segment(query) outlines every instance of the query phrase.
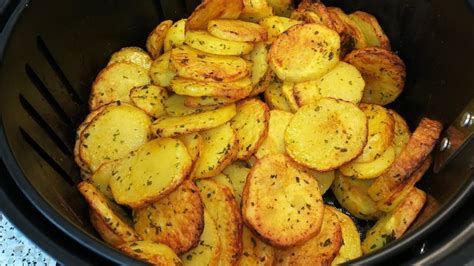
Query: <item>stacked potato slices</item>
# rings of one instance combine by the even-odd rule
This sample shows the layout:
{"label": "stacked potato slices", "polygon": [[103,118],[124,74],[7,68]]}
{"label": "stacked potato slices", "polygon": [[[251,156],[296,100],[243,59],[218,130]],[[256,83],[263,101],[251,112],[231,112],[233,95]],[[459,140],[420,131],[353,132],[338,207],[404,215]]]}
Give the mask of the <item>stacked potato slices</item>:
{"label": "stacked potato slices", "polygon": [[[337,265],[369,253],[402,236],[416,218],[426,200],[426,194],[415,186],[431,165],[430,153],[440,134],[440,122],[424,118],[412,134],[403,117],[385,106],[395,100],[403,90],[406,76],[404,63],[391,49],[390,42],[374,16],[361,11],[348,15],[338,8],[325,6],[319,1],[304,0],[295,8],[291,0],[204,0],[187,19],[163,21],[152,30],[146,42],[146,50],[129,46],[116,52],[92,84],[89,114],[78,128],[74,156],[84,178],[78,187],[89,205],[91,223],[104,241],[131,256],[155,265]],[[353,219],[377,221],[362,240]],[[335,196],[337,208],[324,204],[324,195],[330,189]]]}

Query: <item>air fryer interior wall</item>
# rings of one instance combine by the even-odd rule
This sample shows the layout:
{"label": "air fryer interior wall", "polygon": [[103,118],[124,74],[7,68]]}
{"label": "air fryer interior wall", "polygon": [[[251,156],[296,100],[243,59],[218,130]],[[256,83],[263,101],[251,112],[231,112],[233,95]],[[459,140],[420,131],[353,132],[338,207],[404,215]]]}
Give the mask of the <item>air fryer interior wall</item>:
{"label": "air fryer interior wall", "polygon": [[[20,16],[5,49],[4,58],[0,68],[0,95],[2,132],[0,136],[2,157],[10,173],[25,194],[44,215],[73,238],[115,261],[126,260],[124,256],[101,243],[88,221],[87,206],[74,186],[79,178],[79,172],[72,159],[75,129],[87,112],[87,102],[91,84],[99,70],[104,66],[112,53],[124,46],[144,46],[147,35],[160,20],[167,19],[177,19],[188,16],[199,1],[138,1],[116,0],[98,1],[90,0],[74,1],[44,0],[31,1]],[[474,95],[474,60],[474,26],[474,15],[465,1],[419,0],[361,0],[357,1],[324,1],[328,5],[340,6],[347,12],[362,10],[374,14],[390,38],[393,46],[407,65],[408,77],[405,93],[391,106],[402,114],[413,128],[422,116],[440,119],[446,126],[454,119]],[[359,262],[375,262],[391,257],[408,248],[407,243],[419,239],[454,210],[454,204],[467,197],[471,188],[473,144],[472,143],[440,174],[431,174],[425,177],[420,187],[435,198],[438,205],[427,219],[405,237],[367,258],[362,258]]]}

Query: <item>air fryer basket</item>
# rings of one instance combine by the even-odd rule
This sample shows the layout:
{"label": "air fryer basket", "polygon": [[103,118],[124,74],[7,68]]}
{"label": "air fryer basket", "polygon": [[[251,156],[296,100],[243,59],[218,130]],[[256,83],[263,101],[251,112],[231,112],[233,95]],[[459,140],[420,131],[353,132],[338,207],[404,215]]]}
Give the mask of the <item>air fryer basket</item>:
{"label": "air fryer basket", "polygon": [[[160,20],[187,17],[199,1],[183,0],[101,0],[87,0],[75,1],[53,0],[30,1],[24,0],[7,0],[3,6],[0,0],[0,60],[3,56],[0,67],[0,105],[1,109],[0,148],[3,162],[17,185],[31,202],[48,220],[81,245],[88,252],[96,253],[112,261],[126,263],[136,262],[103,243],[89,224],[86,204],[74,186],[79,178],[79,172],[73,161],[72,151],[75,138],[75,129],[87,113],[87,101],[91,82],[113,52],[124,46],[144,46],[147,35]],[[348,12],[363,10],[375,15],[390,38],[393,46],[407,65],[408,77],[405,93],[390,107],[399,110],[413,129],[422,116],[438,119],[448,126],[474,95],[474,15],[467,2],[434,0],[355,0],[351,1],[323,1],[328,5],[338,5]],[[474,146],[472,140],[457,157],[440,173],[427,175],[420,185],[437,203],[434,207],[406,236],[369,256],[358,259],[357,263],[374,263],[389,259],[404,251],[438,227],[472,192]]]}

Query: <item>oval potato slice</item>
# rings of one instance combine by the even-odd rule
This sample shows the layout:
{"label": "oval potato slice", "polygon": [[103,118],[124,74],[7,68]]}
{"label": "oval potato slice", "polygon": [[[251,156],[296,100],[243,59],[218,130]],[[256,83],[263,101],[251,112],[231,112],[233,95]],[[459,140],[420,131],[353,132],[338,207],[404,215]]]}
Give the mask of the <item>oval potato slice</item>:
{"label": "oval potato slice", "polygon": [[105,242],[115,247],[124,243],[125,243],[125,241],[113,232],[98,213],[91,209],[89,211],[90,215],[90,219],[91,223],[94,228]]}
{"label": "oval potato slice", "polygon": [[149,71],[149,75],[153,84],[163,87],[169,87],[171,82],[176,75],[176,71],[172,68],[170,58],[171,52],[166,52],[153,61]]}
{"label": "oval potato slice", "polygon": [[281,110],[283,111],[292,112],[292,111],[288,102],[283,94],[282,89],[283,82],[273,80],[275,81],[271,83],[268,88],[264,93],[265,102],[268,104],[271,109]]}
{"label": "oval potato slice", "polygon": [[394,134],[392,146],[394,147],[395,151],[395,155],[398,156],[402,151],[408,142],[411,136],[411,132],[406,122],[403,117],[393,110],[389,110],[390,115],[391,114],[394,119],[395,124],[394,129]]}
{"label": "oval potato slice", "polygon": [[174,21],[170,20],[165,20],[155,27],[155,28],[149,35],[146,42],[146,46],[147,50],[151,55],[154,59],[155,59],[161,55],[165,41],[166,36],[169,30],[172,26]]}
{"label": "oval potato slice", "polygon": [[250,169],[245,166],[243,162],[239,161],[238,161],[229,165],[222,171],[230,180],[234,189],[234,194],[239,207],[241,204],[241,200],[243,191],[247,177],[250,171]]}
{"label": "oval potato slice", "polygon": [[385,172],[391,165],[395,159],[395,152],[393,147],[389,146],[382,155],[373,161],[365,163],[352,162],[343,166],[339,170],[346,176],[350,176],[361,179],[370,179],[375,178],[379,176]]}
{"label": "oval potato slice", "polygon": [[168,93],[166,89],[155,85],[148,85],[141,87],[136,87],[130,91],[130,97],[134,105],[141,109],[151,116],[157,118],[166,114],[164,103],[168,97]]}
{"label": "oval potato slice", "polygon": [[346,262],[359,257],[362,256],[361,241],[359,233],[356,226],[351,218],[345,214],[333,207],[327,206],[337,217],[340,223],[342,235],[342,246],[340,247],[338,255],[334,259],[330,265],[340,265]]}
{"label": "oval potato slice", "polygon": [[296,112],[299,108],[299,106],[296,100],[293,88],[295,83],[284,81],[282,87],[281,87],[283,95],[285,98],[292,112]]}
{"label": "oval potato slice", "polygon": [[119,246],[118,249],[128,255],[151,264],[163,266],[168,265],[182,265],[182,263],[178,256],[174,253],[172,249],[167,246],[163,244],[150,241],[134,241],[132,242],[128,242]]}
{"label": "oval potato slice", "polygon": [[286,33],[279,36],[274,42],[269,53],[269,62],[271,67],[278,77],[284,81],[297,82],[301,82],[319,78],[331,70],[338,63],[339,59],[340,38],[336,32],[318,24],[305,24],[291,27]]}
{"label": "oval potato slice", "polygon": [[271,154],[284,154],[286,153],[284,137],[286,128],[293,116],[293,114],[289,112],[278,110],[270,110],[269,114],[268,133],[262,143],[258,148],[255,156],[259,159]]}
{"label": "oval potato slice", "polygon": [[212,35],[206,31],[187,31],[186,34],[186,38],[185,43],[189,46],[200,51],[205,52],[210,54],[221,55],[230,55],[239,56],[243,55],[248,54],[252,51],[254,46],[253,43],[241,42],[225,40]]}
{"label": "oval potato slice", "polygon": [[361,30],[354,21],[350,19],[348,15],[344,13],[342,9],[335,7],[328,7],[327,10],[333,21],[335,27],[341,38],[341,55],[343,56],[356,49],[362,49],[367,47],[367,42],[365,36]]}
{"label": "oval potato slice", "polygon": [[379,24],[376,18],[372,15],[368,13],[361,11],[357,11],[349,15],[349,18],[354,21],[354,22],[363,33],[367,42],[367,46],[375,46],[383,48],[387,50],[391,50],[390,42],[388,38]]}
{"label": "oval potato slice", "polygon": [[213,106],[191,107],[185,106],[185,102],[187,98],[188,97],[180,95],[174,94],[172,95],[166,99],[165,104],[165,109],[168,115],[173,116],[183,116],[200,113],[206,111],[211,111],[216,109],[219,107]]}
{"label": "oval potato slice", "polygon": [[244,6],[241,14],[239,18],[242,20],[253,22],[258,22],[263,19],[265,18],[273,15],[273,11],[272,7],[268,4],[267,0],[243,0],[243,6]]}
{"label": "oval potato slice", "polygon": [[267,40],[267,33],[266,29],[258,24],[254,23],[237,20],[228,20],[220,19],[218,20],[213,20],[209,21],[207,28],[208,32],[214,36],[221,39],[230,41],[241,42],[251,42],[255,43],[265,41]]}
{"label": "oval potato slice", "polygon": [[242,211],[245,223],[258,234],[261,239],[275,247],[286,248],[301,244],[319,233],[321,226],[324,206],[317,182],[300,168],[286,155],[280,154],[276,155],[269,155],[256,162],[247,178],[242,198]]}
{"label": "oval potato slice", "polygon": [[297,111],[287,127],[285,135],[285,139],[286,149],[288,153],[294,160],[303,165],[312,169],[320,171],[327,171],[335,169],[357,157],[362,151],[367,139],[367,120],[363,112],[355,105],[351,103],[339,100],[328,98],[323,98],[313,104],[305,105]]}
{"label": "oval potato slice", "polygon": [[204,147],[204,140],[202,136],[198,133],[189,133],[191,134],[182,135],[178,137],[179,140],[183,142],[184,146],[185,145],[192,160],[194,162],[198,159]]}
{"label": "oval potato slice", "polygon": [[167,52],[171,50],[180,46],[184,45],[185,39],[185,33],[186,29],[187,19],[181,19],[173,24],[169,29],[165,37],[164,44],[164,52]]}
{"label": "oval potato slice", "polygon": [[267,58],[268,52],[267,48],[265,43],[261,42],[255,44],[255,48],[253,50],[250,54],[250,59],[253,64],[252,67],[252,73],[251,77],[253,86],[254,85],[256,85],[264,78],[268,71],[269,67]]}
{"label": "oval potato slice", "polygon": [[117,167],[121,160],[119,159],[120,160],[111,161],[103,164],[86,180],[88,181],[94,185],[105,197],[111,200],[113,200],[113,196],[109,185],[110,179],[115,172],[116,167]]}
{"label": "oval potato slice", "polygon": [[112,55],[108,63],[108,65],[110,65],[114,63],[122,62],[126,62],[133,63],[145,69],[150,69],[152,62],[153,62],[149,54],[142,49],[138,47],[124,47],[118,51],[113,54]]}
{"label": "oval potato slice", "polygon": [[177,94],[195,97],[207,96],[212,97],[224,97],[236,99],[240,99],[244,98],[248,96],[252,89],[252,83],[250,78],[245,78],[232,82],[228,82],[198,81],[179,77],[172,80],[170,86],[173,91]]}
{"label": "oval potato slice", "polygon": [[290,28],[295,25],[304,23],[301,21],[279,16],[270,16],[261,20],[259,23],[262,26],[267,30],[268,34],[268,40],[270,43],[274,41],[277,37]]}
{"label": "oval potato slice", "polygon": [[243,246],[242,255],[237,265],[245,266],[250,265],[264,265],[269,266],[273,265],[275,254],[274,248],[272,246],[268,245],[256,237],[247,226],[244,225],[242,232],[242,248]]}
{"label": "oval potato slice", "polygon": [[243,4],[242,0],[204,0],[193,12],[186,23],[186,30],[204,30],[207,28],[209,21],[220,18],[225,19],[234,19],[238,18],[241,13],[243,9]]}

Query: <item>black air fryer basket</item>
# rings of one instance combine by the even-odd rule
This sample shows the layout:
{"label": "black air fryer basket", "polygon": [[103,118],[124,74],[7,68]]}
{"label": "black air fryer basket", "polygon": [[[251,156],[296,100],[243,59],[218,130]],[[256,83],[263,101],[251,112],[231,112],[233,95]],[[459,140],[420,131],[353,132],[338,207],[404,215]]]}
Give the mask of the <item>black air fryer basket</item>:
{"label": "black air fryer basket", "polygon": [[[147,35],[163,19],[177,20],[190,14],[199,1],[183,0],[84,0],[77,1],[52,0],[0,0],[0,149],[1,153],[0,176],[0,209],[18,227],[38,245],[59,260],[68,264],[92,263],[97,264],[117,263],[134,264],[139,262],[124,255],[102,242],[89,223],[87,205],[75,187],[80,175],[73,161],[72,151],[75,138],[75,129],[87,113],[87,102],[91,84],[99,70],[105,65],[113,52],[125,46],[144,46]],[[474,11],[467,1],[419,0],[343,0],[323,2],[328,5],[340,6],[347,12],[362,10],[375,15],[391,40],[392,46],[407,64],[408,78],[404,93],[391,107],[399,111],[413,128],[423,116],[440,120],[447,127],[454,122],[471,101],[474,95]],[[371,255],[357,260],[360,264],[377,263],[399,264],[403,262],[446,262],[443,257],[472,257],[472,205],[474,154],[474,141],[463,145],[455,157],[437,174],[429,173],[418,186],[429,194],[429,203],[415,224],[405,236]]]}

